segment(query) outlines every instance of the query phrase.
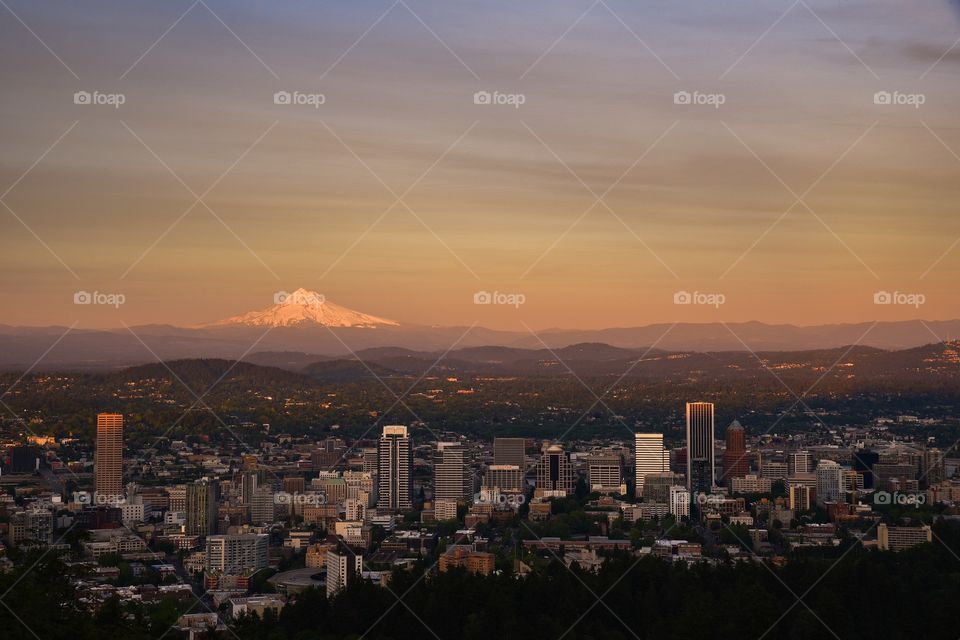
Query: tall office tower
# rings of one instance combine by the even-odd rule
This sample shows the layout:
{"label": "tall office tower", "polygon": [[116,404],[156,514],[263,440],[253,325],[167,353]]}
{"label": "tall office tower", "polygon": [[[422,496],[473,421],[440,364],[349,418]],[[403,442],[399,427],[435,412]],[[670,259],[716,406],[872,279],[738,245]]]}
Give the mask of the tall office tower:
{"label": "tall office tower", "polygon": [[289,476],[282,479],[283,491],[290,494],[300,494],[305,492],[305,480],[303,476]]}
{"label": "tall office tower", "polygon": [[474,481],[469,459],[469,452],[462,444],[450,442],[438,442],[434,468],[434,500],[450,500],[459,503],[469,503],[472,499],[474,491]]}
{"label": "tall office tower", "polygon": [[621,492],[622,476],[622,460],[619,455],[611,453],[609,454],[596,454],[588,456],[586,460],[588,481],[588,486],[592,492],[607,493],[617,493]]}
{"label": "tall office tower", "polygon": [[259,486],[259,474],[255,471],[243,471],[240,480],[240,498],[242,503],[249,506],[252,502],[253,497]]}
{"label": "tall office tower", "polygon": [[705,402],[686,403],[687,474],[687,486],[692,496],[698,493],[710,493],[715,482],[714,412],[714,404]]}
{"label": "tall office tower", "polygon": [[831,460],[821,460],[816,468],[816,478],[817,500],[820,503],[838,501],[841,497],[843,492],[842,475],[842,470],[839,464]]}
{"label": "tall office tower", "polygon": [[526,470],[525,463],[526,440],[523,438],[495,438],[493,446],[494,452],[494,465],[513,465],[517,466],[521,469]]}
{"label": "tall office tower", "polygon": [[260,569],[266,568],[268,564],[268,542],[269,536],[265,534],[240,534],[236,535],[217,535],[206,537],[205,567],[207,572],[237,575],[247,575]]}
{"label": "tall office tower", "polygon": [[328,599],[360,578],[362,570],[362,555],[353,551],[346,545],[341,542],[337,549],[327,551],[325,564],[327,572],[326,581],[326,594]]}
{"label": "tall office tower", "polygon": [[924,450],[921,462],[920,487],[927,487],[942,483],[946,477],[945,466],[945,454],[941,449],[935,448],[929,448]]}
{"label": "tall office tower", "polygon": [[96,500],[98,504],[114,503],[122,500],[124,495],[123,482],[123,414],[101,413],[97,415],[97,434],[95,456],[95,484]]}
{"label": "tall office tower", "polygon": [[498,489],[503,492],[508,493],[516,493],[525,491],[525,484],[524,473],[522,469],[515,465],[498,465],[494,464],[489,467],[483,479],[483,487],[487,489]]}
{"label": "tall office tower", "polygon": [[669,452],[663,446],[663,434],[657,433],[635,433],[635,496],[640,497],[644,495],[645,476],[652,474],[663,473],[670,471],[670,461]]}
{"label": "tall office tower", "polygon": [[186,514],[186,485],[174,485],[165,488],[169,503],[168,510],[173,512]]}
{"label": "tall office tower", "polygon": [[671,487],[679,484],[680,475],[668,471],[660,473],[647,474],[644,484],[642,497],[644,502],[668,503]]}
{"label": "tall office tower", "polygon": [[371,474],[376,474],[378,470],[377,453],[377,447],[368,447],[362,449],[362,471]]}
{"label": "tall office tower", "polygon": [[847,494],[854,494],[862,492],[864,488],[864,482],[863,475],[853,470],[843,470],[841,474],[842,491]]}
{"label": "tall office tower", "polygon": [[379,494],[377,506],[378,510],[394,512],[412,509],[411,492],[412,449],[407,427],[393,425],[384,427],[378,445],[378,476]]}
{"label": "tall office tower", "polygon": [[249,503],[251,523],[255,525],[261,525],[270,524],[275,521],[277,507],[275,494],[271,486],[266,484],[257,488],[254,492]]}
{"label": "tall office tower", "polygon": [[874,488],[874,475],[873,470],[874,466],[880,462],[880,458],[879,454],[869,449],[853,451],[851,463],[853,470],[860,472],[864,477],[864,485],[867,489]]}
{"label": "tall office tower", "polygon": [[538,496],[549,495],[566,495],[572,493],[574,483],[573,472],[568,453],[559,445],[555,444],[551,445],[544,443],[541,457],[537,465],[537,473],[536,492]]}
{"label": "tall office tower", "polygon": [[796,511],[806,511],[811,509],[811,487],[800,484],[791,484],[789,487],[789,509]]}
{"label": "tall office tower", "polygon": [[788,476],[793,477],[799,474],[807,474],[813,471],[812,457],[809,451],[799,451],[789,453],[787,458],[788,470]]}
{"label": "tall office tower", "polygon": [[677,518],[684,517],[688,517],[690,513],[691,496],[688,490],[682,486],[676,485],[669,488],[669,513]]}
{"label": "tall office tower", "polygon": [[199,480],[186,486],[186,531],[187,535],[205,536],[216,531],[217,507],[216,485],[204,480]]}
{"label": "tall office tower", "polygon": [[745,430],[736,419],[726,429],[726,448],[723,455],[723,483],[728,486],[732,478],[742,478],[749,474],[750,466],[746,450]]}

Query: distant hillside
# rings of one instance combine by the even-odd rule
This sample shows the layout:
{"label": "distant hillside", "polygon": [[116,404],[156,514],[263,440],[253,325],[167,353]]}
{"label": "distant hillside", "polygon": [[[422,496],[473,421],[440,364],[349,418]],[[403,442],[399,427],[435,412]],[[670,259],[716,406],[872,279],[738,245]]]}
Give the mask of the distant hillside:
{"label": "distant hillside", "polygon": [[[355,352],[362,360],[392,358],[396,361],[435,360],[454,344],[462,361],[495,363],[548,359],[537,352],[546,344],[564,361],[609,362],[627,360],[653,346],[650,356],[666,352],[740,352],[805,351],[840,348],[853,344],[889,350],[907,349],[927,344],[937,336],[947,339],[960,335],[960,320],[938,321],[906,321],[811,326],[771,325],[758,322],[661,324],[596,330],[548,329],[532,334],[528,331],[501,331],[478,327],[444,327],[361,323],[347,326],[331,326],[312,321],[292,324],[260,325],[240,322],[188,328],[157,324],[110,330],[70,330],[66,327],[12,327],[0,325],[0,370],[15,371],[112,370],[155,360],[173,360],[198,357],[247,360],[294,370],[323,359],[352,358]],[[537,369],[534,362],[524,369]]]}

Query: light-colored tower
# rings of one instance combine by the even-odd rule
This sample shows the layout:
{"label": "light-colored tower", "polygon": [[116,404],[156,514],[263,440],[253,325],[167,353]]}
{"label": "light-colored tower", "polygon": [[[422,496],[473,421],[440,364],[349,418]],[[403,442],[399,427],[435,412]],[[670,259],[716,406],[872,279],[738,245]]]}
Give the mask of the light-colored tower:
{"label": "light-colored tower", "polygon": [[100,504],[111,503],[121,501],[124,495],[123,484],[123,415],[114,413],[100,413],[97,417],[97,434],[95,456],[95,481],[96,501]]}
{"label": "light-colored tower", "polygon": [[715,483],[714,403],[705,402],[686,403],[687,476],[687,485],[691,492],[691,496],[697,493],[710,493]]}
{"label": "light-colored tower", "polygon": [[460,503],[469,503],[472,499],[474,491],[474,482],[469,463],[468,451],[461,443],[438,442],[434,470],[434,498],[438,500],[451,500]]}
{"label": "light-colored tower", "polygon": [[384,426],[378,445],[378,480],[379,492],[377,509],[394,512],[412,509],[411,492],[411,481],[412,449],[407,427],[399,425]]}
{"label": "light-colored tower", "polygon": [[644,495],[645,476],[652,474],[666,472],[670,470],[669,452],[663,446],[663,434],[657,433],[636,433],[635,438],[635,494],[638,498]]}

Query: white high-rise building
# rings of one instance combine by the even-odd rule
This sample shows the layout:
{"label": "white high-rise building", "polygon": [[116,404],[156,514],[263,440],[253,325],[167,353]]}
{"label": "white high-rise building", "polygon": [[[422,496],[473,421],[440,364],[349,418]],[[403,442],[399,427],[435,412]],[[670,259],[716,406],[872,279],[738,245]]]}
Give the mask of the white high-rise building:
{"label": "white high-rise building", "polygon": [[474,492],[474,481],[469,462],[468,450],[462,444],[450,442],[438,442],[434,468],[434,500],[450,500],[460,503],[470,503]]}
{"label": "white high-rise building", "polygon": [[411,443],[407,427],[399,425],[384,426],[378,445],[378,481],[379,493],[377,506],[379,510],[395,512],[412,509],[411,492],[411,480],[412,452]]}
{"label": "white high-rise building", "polygon": [[238,535],[216,535],[207,537],[205,567],[207,572],[234,574],[246,574],[266,567],[268,563],[268,534],[240,534]]}
{"label": "white high-rise building", "polygon": [[646,475],[670,471],[670,456],[663,444],[663,434],[657,433],[636,433],[635,438],[635,494],[638,498],[643,496],[644,483]]}
{"label": "white high-rise building", "polygon": [[842,470],[839,464],[831,460],[821,460],[816,467],[816,477],[817,501],[820,503],[837,501],[843,494],[843,477]]}
{"label": "white high-rise building", "polygon": [[339,549],[328,551],[326,557],[326,594],[328,599],[360,577],[362,570],[362,555],[349,549],[342,544]]}
{"label": "white high-rise building", "polygon": [[684,517],[689,517],[690,513],[690,494],[686,487],[679,485],[670,486],[669,501],[669,513],[677,518]]}
{"label": "white high-rise building", "polygon": [[714,404],[706,402],[686,403],[687,478],[687,485],[692,493],[710,493],[716,482],[715,463],[715,448],[714,435],[715,431],[714,416]]}

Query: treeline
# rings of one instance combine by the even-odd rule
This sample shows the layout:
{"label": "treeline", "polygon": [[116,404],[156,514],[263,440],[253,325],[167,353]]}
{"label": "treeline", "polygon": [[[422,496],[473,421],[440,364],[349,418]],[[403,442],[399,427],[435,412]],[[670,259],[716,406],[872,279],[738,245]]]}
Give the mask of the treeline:
{"label": "treeline", "polygon": [[781,638],[806,640],[812,638],[875,639],[956,638],[960,629],[960,561],[955,554],[960,550],[960,533],[955,525],[937,524],[938,542],[897,554],[865,551],[858,545],[839,550],[836,558],[799,557],[781,568],[745,563],[718,566],[670,564],[655,558],[614,557],[596,574],[555,564],[523,579],[508,575],[477,577],[457,571],[423,577],[422,570],[396,573],[388,590],[365,584],[354,585],[329,603],[319,593],[306,594],[275,617],[244,620],[236,629],[241,640],[270,639],[322,640],[366,637],[400,640],[436,637],[468,640],[496,638],[649,639]]}
{"label": "treeline", "polygon": [[[874,639],[956,638],[960,629],[960,531],[956,524],[941,522],[935,525],[935,542],[896,554],[865,551],[857,544],[836,550],[832,557],[800,557],[781,567],[744,563],[717,566],[672,564],[650,557],[614,556],[595,574],[555,562],[524,578],[508,574],[480,578],[456,569],[442,574],[427,573],[425,563],[412,570],[395,572],[387,590],[364,582],[353,585],[329,602],[318,590],[305,591],[276,616],[249,617],[230,623],[238,640],[344,640],[364,637],[396,640],[521,638],[626,640],[631,639],[770,638],[806,640],[813,638]],[[39,564],[0,576],[4,607],[0,607],[0,628],[9,640],[112,638],[118,640],[175,637],[169,628],[185,605],[123,605],[113,600],[92,616],[80,604],[59,563],[44,559]],[[195,612],[206,611],[200,604],[189,603]]]}

